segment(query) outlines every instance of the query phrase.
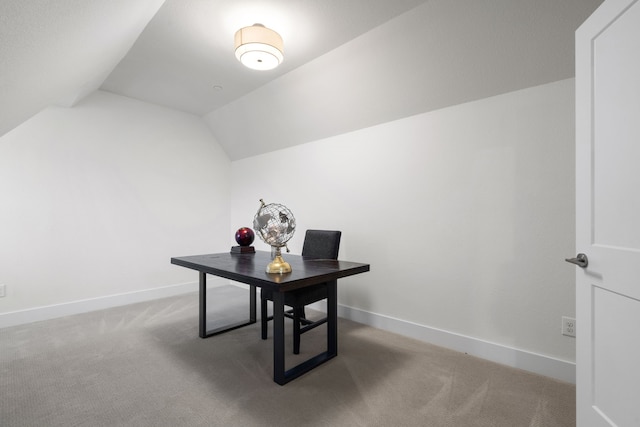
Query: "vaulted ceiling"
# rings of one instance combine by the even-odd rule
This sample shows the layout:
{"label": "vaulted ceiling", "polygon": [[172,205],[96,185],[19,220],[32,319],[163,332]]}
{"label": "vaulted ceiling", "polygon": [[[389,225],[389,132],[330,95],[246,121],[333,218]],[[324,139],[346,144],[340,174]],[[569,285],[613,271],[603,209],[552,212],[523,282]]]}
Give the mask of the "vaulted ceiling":
{"label": "vaulted ceiling", "polygon": [[[97,88],[202,116],[231,159],[237,159],[339,134],[447,106],[573,76],[573,32],[602,0],[152,0],[0,0],[0,137],[51,104],[72,107]],[[281,33],[285,44],[285,61],[275,70],[259,72],[247,69],[237,62],[233,53],[233,35],[237,29],[259,22]]]}

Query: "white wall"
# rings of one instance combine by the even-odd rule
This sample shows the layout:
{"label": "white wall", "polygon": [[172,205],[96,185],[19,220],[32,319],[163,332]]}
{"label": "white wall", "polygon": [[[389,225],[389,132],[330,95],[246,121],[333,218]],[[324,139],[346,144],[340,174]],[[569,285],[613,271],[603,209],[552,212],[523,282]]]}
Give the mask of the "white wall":
{"label": "white wall", "polygon": [[7,286],[7,296],[0,299],[0,314],[95,298],[139,292],[197,281],[197,273],[170,264],[170,257],[226,250],[234,241],[229,235],[229,188],[230,162],[200,117],[98,91],[73,108],[54,107],[46,109],[0,139],[0,282]]}
{"label": "white wall", "polygon": [[[470,337],[475,340],[569,362],[575,361],[575,341],[560,334],[561,315],[574,316],[574,270],[562,260],[574,252],[574,79],[569,79],[410,117],[374,127],[234,162],[232,166],[231,217],[232,229],[251,224],[259,199],[286,204],[297,218],[298,230],[290,245],[293,253],[300,253],[305,228],[342,229],[341,259],[371,263],[371,272],[339,281],[339,303],[350,308]],[[268,249],[264,242],[257,242],[258,249]]]}
{"label": "white wall", "polygon": [[[300,253],[305,228],[327,228],[343,230],[340,258],[371,263],[371,272],[339,281],[341,313],[365,313],[453,336],[469,337],[460,350],[483,356],[474,345],[486,343],[515,351],[506,355],[515,359],[531,354],[571,363],[575,360],[575,341],[560,334],[560,316],[574,314],[574,273],[562,259],[574,252],[573,78],[406,118],[382,125],[230,163],[199,117],[98,91],[74,108],[49,108],[0,139],[0,283],[7,284],[7,297],[0,299],[0,322],[17,313],[35,314],[37,307],[63,305],[76,301],[88,308],[87,301],[118,295],[142,294],[197,280],[193,271],[168,264],[171,256],[229,250],[233,233],[239,226],[250,226],[260,198],[290,206],[298,221],[298,231],[290,246],[293,253]],[[254,243],[260,249],[268,249],[263,242]],[[520,367],[518,360],[502,361]]]}

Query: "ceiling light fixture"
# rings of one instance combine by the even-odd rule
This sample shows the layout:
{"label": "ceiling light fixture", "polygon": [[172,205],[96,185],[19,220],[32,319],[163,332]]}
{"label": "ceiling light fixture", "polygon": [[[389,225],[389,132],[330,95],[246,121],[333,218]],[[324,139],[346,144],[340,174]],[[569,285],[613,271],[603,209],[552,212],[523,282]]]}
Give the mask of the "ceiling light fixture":
{"label": "ceiling light fixture", "polygon": [[278,66],[283,60],[283,42],[281,36],[276,32],[262,25],[257,23],[252,26],[242,28],[236,32],[234,40],[236,58],[244,65],[249,68],[257,70],[269,70]]}

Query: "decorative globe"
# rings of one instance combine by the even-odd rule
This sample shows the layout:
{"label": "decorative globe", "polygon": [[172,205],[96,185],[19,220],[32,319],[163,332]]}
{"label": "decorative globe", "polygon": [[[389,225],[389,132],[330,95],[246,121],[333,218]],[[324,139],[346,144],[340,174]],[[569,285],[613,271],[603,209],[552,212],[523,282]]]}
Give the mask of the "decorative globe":
{"label": "decorative globe", "polygon": [[281,256],[281,248],[287,246],[287,242],[293,237],[295,231],[296,225],[295,219],[291,211],[283,205],[274,203],[266,204],[260,199],[261,205],[254,217],[253,227],[259,237],[266,243],[275,248],[276,253],[274,259],[267,267],[267,273],[286,273],[291,271],[290,265],[283,260]]}
{"label": "decorative globe", "polygon": [[249,246],[254,241],[255,235],[252,229],[248,227],[241,227],[236,231],[235,235],[235,239],[237,243],[241,246]]}

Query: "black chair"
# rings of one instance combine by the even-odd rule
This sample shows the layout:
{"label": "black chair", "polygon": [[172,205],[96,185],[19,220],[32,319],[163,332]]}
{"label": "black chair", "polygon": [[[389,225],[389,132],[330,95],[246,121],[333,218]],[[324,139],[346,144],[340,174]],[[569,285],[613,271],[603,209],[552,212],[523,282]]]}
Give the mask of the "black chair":
{"label": "black chair", "polygon": [[[304,307],[313,303],[327,298],[327,282],[284,293],[284,304],[292,308],[284,313],[286,317],[293,319],[294,354],[299,354],[300,348],[300,338],[301,334],[327,322],[327,318],[313,321],[306,318]],[[341,231],[315,230],[307,230],[305,236],[302,252],[302,257],[314,259],[337,259],[338,255],[341,235]],[[267,316],[267,301],[273,301],[273,292],[261,288],[261,325],[262,339],[267,339],[267,322],[273,319],[273,316]]]}

